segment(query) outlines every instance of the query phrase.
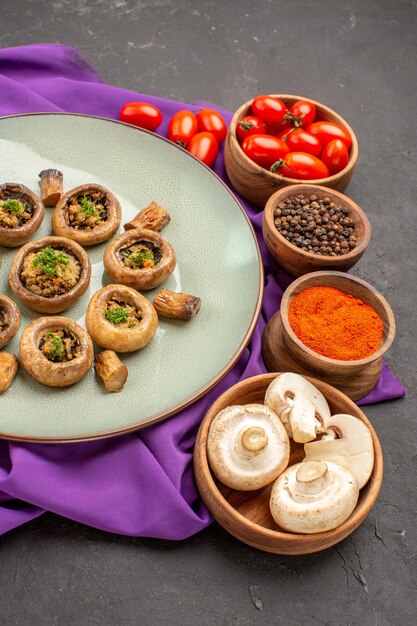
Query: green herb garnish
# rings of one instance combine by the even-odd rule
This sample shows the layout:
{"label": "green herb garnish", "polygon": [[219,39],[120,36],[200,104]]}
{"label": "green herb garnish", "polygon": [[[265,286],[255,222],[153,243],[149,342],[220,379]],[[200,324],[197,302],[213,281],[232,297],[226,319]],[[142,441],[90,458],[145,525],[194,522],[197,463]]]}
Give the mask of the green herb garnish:
{"label": "green herb garnish", "polygon": [[51,347],[50,350],[50,354],[53,359],[60,359],[64,358],[65,354],[64,342],[57,334],[53,332],[49,332],[46,336]]}
{"label": "green herb garnish", "polygon": [[150,250],[145,250],[147,251],[142,251],[132,254],[129,255],[129,260],[133,262],[133,264],[137,266],[138,267],[142,267],[143,265],[143,261],[147,260],[151,260],[152,261],[152,265],[154,265],[154,256],[152,251]]}
{"label": "green herb garnish", "polygon": [[116,307],[112,312],[109,308],[105,310],[105,316],[108,321],[115,325],[121,323],[126,322],[128,318],[128,314],[126,310],[122,307]]}
{"label": "green herb garnish", "polygon": [[128,328],[132,328],[137,326],[137,324],[133,322],[132,322],[128,324]]}
{"label": "green herb garnish", "polygon": [[10,212],[18,216],[22,214],[24,210],[25,207],[24,207],[23,203],[18,200],[14,199],[8,199],[2,203],[3,208]]}
{"label": "green herb garnish", "polygon": [[96,210],[92,201],[90,200],[85,196],[83,196],[79,202],[79,204],[81,208],[81,212],[83,212],[91,216],[96,214]]}
{"label": "green herb garnish", "polygon": [[39,252],[38,252],[32,262],[33,267],[40,267],[43,272],[52,276],[59,276],[59,266],[70,264],[70,258],[64,253],[55,251],[53,247],[48,246]]}

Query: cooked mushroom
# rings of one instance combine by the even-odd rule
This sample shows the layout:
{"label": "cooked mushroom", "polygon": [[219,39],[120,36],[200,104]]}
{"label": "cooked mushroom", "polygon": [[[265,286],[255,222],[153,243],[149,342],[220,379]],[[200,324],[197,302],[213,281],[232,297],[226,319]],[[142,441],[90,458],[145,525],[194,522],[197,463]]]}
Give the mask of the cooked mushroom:
{"label": "cooked mushroom", "polygon": [[72,240],[62,237],[47,237],[28,243],[17,252],[12,261],[9,274],[10,287],[19,299],[32,310],[44,313],[56,313],[64,311],[73,305],[84,293],[88,287],[91,276],[91,265],[87,254],[81,246]]}
{"label": "cooked mushroom", "polygon": [[96,343],[102,347],[119,352],[131,352],[142,348],[148,344],[155,335],[158,324],[158,318],[155,310],[151,303],[142,295],[135,290],[124,285],[112,284],[98,290],[91,298],[86,315],[86,324],[88,332]]}
{"label": "cooked mushroom", "polygon": [[18,332],[20,325],[20,312],[14,301],[10,298],[4,295],[0,294],[0,349],[2,349]]}
{"label": "cooked mushroom", "polygon": [[199,311],[201,307],[201,299],[198,297],[182,293],[176,293],[163,288],[157,292],[154,298],[153,304],[159,316],[170,318],[176,318],[186,320],[193,318]]}
{"label": "cooked mushroom", "polygon": [[332,530],[344,522],[354,510],[359,496],[359,488],[355,478],[350,471],[330,461],[310,461],[297,464],[290,467],[278,477],[272,488],[270,500],[270,508],[272,516],[277,524],[284,530],[296,533],[317,533]]}
{"label": "cooked mushroom", "polygon": [[52,218],[52,231],[56,235],[70,238],[83,246],[91,246],[108,240],[116,233],[120,225],[122,213],[120,204],[116,197],[106,187],[93,183],[79,186],[67,192],[60,200],[55,207]]}
{"label": "cooked mushroom", "polygon": [[86,331],[74,321],[66,317],[54,316],[50,317],[42,317],[35,320],[24,329],[21,337],[19,354],[21,362],[25,370],[37,381],[42,384],[53,387],[64,387],[74,384],[83,378],[91,367],[94,355],[92,341]]}
{"label": "cooked mushroom", "polygon": [[366,424],[356,417],[348,414],[337,414],[326,419],[324,425],[327,431],[328,435],[319,440],[306,443],[304,447],[307,461],[313,460],[332,461],[348,469],[355,476],[360,489],[364,486],[371,476],[374,464],[374,448],[371,434]]}
{"label": "cooked mushroom", "polygon": [[39,228],[43,220],[45,211],[40,198],[24,185],[13,183],[5,183],[0,185],[0,245],[7,247],[17,247],[26,243],[34,234]]}
{"label": "cooked mushroom", "polygon": [[13,381],[17,374],[19,370],[19,362],[16,356],[13,354],[5,352],[0,352],[0,395],[6,391]]}
{"label": "cooked mushroom", "polygon": [[104,268],[115,283],[124,284],[140,290],[148,290],[158,286],[168,278],[175,269],[176,259],[174,249],[162,236],[155,232],[145,229],[135,229],[126,231],[108,244],[104,253]]}
{"label": "cooked mushroom", "polygon": [[265,397],[265,404],[277,413],[287,430],[289,436],[299,443],[304,443],[315,439],[319,433],[324,432],[323,423],[330,415],[330,410],[327,401],[321,392],[313,385],[303,377],[294,373],[284,373],[277,376],[268,387]]}
{"label": "cooked mushroom", "polygon": [[48,169],[41,171],[39,175],[40,179],[41,196],[44,206],[55,207],[57,203],[60,199],[63,193],[63,173],[56,169]]}
{"label": "cooked mushroom", "polygon": [[211,423],[207,440],[207,453],[210,466],[217,478],[226,486],[243,491],[259,489],[271,483],[288,465],[290,448],[288,436],[282,424],[273,411],[262,405],[251,404],[242,406],[230,406],[220,412]]}
{"label": "cooked mushroom", "polygon": [[128,376],[128,369],[121,361],[115,352],[111,350],[105,350],[97,355],[95,359],[95,368],[97,374],[102,380],[106,390],[112,392],[120,392],[123,388]]}
{"label": "cooked mushroom", "polygon": [[159,231],[170,222],[170,216],[166,209],[157,203],[152,201],[151,204],[140,212],[129,222],[124,225],[124,230],[130,230],[140,228],[155,231]]}

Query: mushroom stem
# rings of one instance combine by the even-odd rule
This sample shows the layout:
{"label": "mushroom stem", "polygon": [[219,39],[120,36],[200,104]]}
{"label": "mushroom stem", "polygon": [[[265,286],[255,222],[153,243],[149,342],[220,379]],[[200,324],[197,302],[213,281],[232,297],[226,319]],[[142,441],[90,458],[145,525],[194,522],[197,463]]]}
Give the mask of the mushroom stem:
{"label": "mushroom stem", "polygon": [[40,180],[41,194],[43,204],[46,206],[50,206],[55,207],[57,203],[60,199],[63,193],[63,176],[62,172],[56,169],[47,169],[39,173]]}
{"label": "mushroom stem", "polygon": [[139,228],[143,228],[155,231],[160,231],[163,227],[167,225],[170,220],[170,216],[165,208],[155,202],[151,202],[151,204],[140,212],[129,222],[124,225],[125,230],[130,230]]}
{"label": "mushroom stem", "polygon": [[301,464],[296,474],[296,487],[298,492],[307,495],[317,494],[323,491],[329,483],[329,473],[326,464],[321,461],[312,461]]}
{"label": "mushroom stem", "polygon": [[242,439],[242,444],[245,449],[252,452],[259,452],[264,449],[268,442],[268,438],[265,431],[262,427],[250,427],[243,432]]}
{"label": "mushroom stem", "polygon": [[164,288],[157,292],[154,299],[153,304],[159,316],[170,318],[175,318],[188,320],[194,317],[199,311],[201,307],[201,298],[188,294],[172,292]]}
{"label": "mushroom stem", "polygon": [[19,370],[19,362],[16,356],[13,354],[5,352],[0,352],[0,394],[7,390],[13,381],[17,374]]}

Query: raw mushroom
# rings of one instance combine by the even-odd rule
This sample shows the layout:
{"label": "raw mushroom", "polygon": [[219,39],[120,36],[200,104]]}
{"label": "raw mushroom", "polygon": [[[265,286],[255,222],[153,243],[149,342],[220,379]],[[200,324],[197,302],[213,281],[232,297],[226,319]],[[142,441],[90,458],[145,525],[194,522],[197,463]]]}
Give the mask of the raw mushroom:
{"label": "raw mushroom", "polygon": [[364,486],[372,473],[374,462],[374,448],[371,434],[365,423],[355,416],[345,414],[333,415],[324,422],[328,434],[320,440],[306,443],[304,447],[305,453],[305,460],[318,459],[325,461],[332,461],[350,470],[355,477],[360,489]]}
{"label": "raw mushroom", "polygon": [[330,411],[327,401],[321,392],[313,385],[303,377],[294,373],[283,373],[273,380],[266,391],[265,400],[265,405],[271,408],[280,418],[285,427],[290,438],[293,438],[295,442],[304,443],[315,439],[319,433],[324,432],[323,424],[330,416]]}
{"label": "raw mushroom", "polygon": [[270,508],[272,516],[277,524],[283,529],[290,532],[311,534],[332,530],[344,522],[355,508],[359,494],[357,481],[350,471],[330,461],[310,461],[297,464],[290,467],[277,479],[272,488],[270,502]]}
{"label": "raw mushroom", "polygon": [[282,424],[273,411],[262,405],[250,404],[242,406],[230,406],[220,412],[214,419],[210,427],[207,442],[207,453],[210,466],[217,478],[224,484],[232,488],[245,491],[255,490],[263,487],[273,482],[288,465],[290,448],[288,436]]}

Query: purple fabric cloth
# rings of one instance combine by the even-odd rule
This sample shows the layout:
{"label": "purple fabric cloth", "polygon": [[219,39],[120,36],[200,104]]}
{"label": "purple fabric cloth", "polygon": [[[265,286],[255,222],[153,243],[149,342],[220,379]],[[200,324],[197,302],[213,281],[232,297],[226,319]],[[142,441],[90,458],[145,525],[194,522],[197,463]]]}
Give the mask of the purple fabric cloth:
{"label": "purple fabric cloth", "polygon": [[[181,539],[196,533],[210,523],[211,519],[198,494],[193,477],[192,460],[193,445],[199,425],[207,409],[220,394],[240,379],[265,372],[260,350],[262,333],[267,321],[278,308],[283,291],[289,282],[289,278],[272,267],[261,236],[262,212],[242,200],[244,207],[256,231],[263,255],[266,274],[265,295],[261,317],[249,346],[234,369],[206,396],[173,418],[133,434],[95,442],[57,445],[24,444],[0,441],[0,534],[49,511],[107,531],[129,535]],[[120,108],[126,101],[139,100],[155,103],[163,112],[164,120],[158,132],[165,137],[170,116],[186,105],[106,85],[73,48],[55,45],[34,45],[0,50],[0,115],[32,112],[61,111],[91,114],[117,119]],[[402,397],[405,389],[385,365],[379,382],[361,404]],[[231,113],[209,103],[199,102],[186,107],[196,111],[207,103],[222,113],[228,123],[231,118]],[[222,149],[214,169],[221,178],[227,181]]]}

